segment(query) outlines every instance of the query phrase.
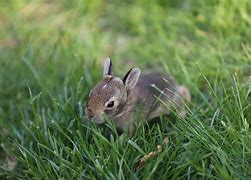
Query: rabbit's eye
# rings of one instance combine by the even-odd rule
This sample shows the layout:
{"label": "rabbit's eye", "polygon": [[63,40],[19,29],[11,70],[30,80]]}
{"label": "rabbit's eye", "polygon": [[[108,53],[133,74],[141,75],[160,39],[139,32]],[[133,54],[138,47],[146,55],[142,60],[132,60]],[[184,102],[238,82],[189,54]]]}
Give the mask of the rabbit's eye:
{"label": "rabbit's eye", "polygon": [[114,101],[111,101],[107,103],[107,108],[112,108],[114,105]]}

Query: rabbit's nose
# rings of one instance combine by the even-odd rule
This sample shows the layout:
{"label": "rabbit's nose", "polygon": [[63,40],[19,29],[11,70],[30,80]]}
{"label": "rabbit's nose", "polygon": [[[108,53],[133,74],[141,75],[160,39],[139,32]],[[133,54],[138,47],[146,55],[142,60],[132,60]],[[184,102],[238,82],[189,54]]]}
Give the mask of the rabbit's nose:
{"label": "rabbit's nose", "polygon": [[87,115],[90,119],[94,118],[94,114],[91,109],[87,109],[86,113]]}

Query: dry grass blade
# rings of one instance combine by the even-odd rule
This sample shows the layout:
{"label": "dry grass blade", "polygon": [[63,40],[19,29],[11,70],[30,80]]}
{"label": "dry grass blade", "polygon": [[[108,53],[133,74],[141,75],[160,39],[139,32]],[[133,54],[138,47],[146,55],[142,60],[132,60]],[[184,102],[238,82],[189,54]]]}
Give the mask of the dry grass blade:
{"label": "dry grass blade", "polygon": [[163,141],[162,145],[157,145],[157,149],[154,151],[152,151],[146,155],[141,159],[140,160],[137,164],[135,168],[135,171],[137,171],[141,169],[148,160],[154,157],[160,153],[161,151],[162,153],[163,145],[169,144],[167,143],[169,142],[168,138],[165,138]]}

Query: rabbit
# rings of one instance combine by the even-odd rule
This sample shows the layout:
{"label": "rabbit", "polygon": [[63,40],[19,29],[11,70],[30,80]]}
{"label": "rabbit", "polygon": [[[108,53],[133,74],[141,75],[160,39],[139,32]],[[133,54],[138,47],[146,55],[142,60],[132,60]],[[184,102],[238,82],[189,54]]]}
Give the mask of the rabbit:
{"label": "rabbit", "polygon": [[104,123],[104,116],[112,119],[117,129],[121,132],[128,130],[131,134],[138,119],[141,122],[147,121],[158,117],[162,115],[167,115],[170,113],[170,109],[175,108],[181,117],[186,117],[186,109],[185,102],[190,102],[191,98],[189,90],[184,86],[177,85],[174,79],[169,74],[155,73],[141,75],[141,70],[137,67],[131,68],[123,78],[123,79],[112,75],[112,63],[109,57],[104,60],[103,75],[103,79],[90,91],[85,110],[85,114],[89,120],[93,121],[98,124]]}

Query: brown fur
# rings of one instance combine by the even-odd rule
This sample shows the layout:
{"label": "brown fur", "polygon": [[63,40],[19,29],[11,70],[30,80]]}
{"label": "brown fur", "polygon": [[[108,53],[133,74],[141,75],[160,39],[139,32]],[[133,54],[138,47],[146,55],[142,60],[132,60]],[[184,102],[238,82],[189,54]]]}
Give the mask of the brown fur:
{"label": "brown fur", "polygon": [[[86,108],[86,116],[97,123],[103,123],[103,114],[104,114],[113,120],[117,128],[123,131],[128,127],[131,132],[137,119],[143,122],[157,117],[161,115],[169,115],[169,108],[176,108],[180,116],[185,117],[186,113],[185,102],[190,101],[190,94],[187,88],[183,86],[178,86],[173,78],[166,74],[157,73],[142,75],[137,78],[140,73],[140,69],[133,69],[130,75],[130,70],[125,77],[129,76],[129,80],[131,81],[135,80],[136,85],[129,89],[125,81],[121,80],[120,78],[109,75],[105,75],[103,80],[100,81],[92,90],[89,97]],[[114,107],[110,109],[106,107],[108,101],[114,101]],[[107,70],[104,72],[111,72],[111,69]]]}

